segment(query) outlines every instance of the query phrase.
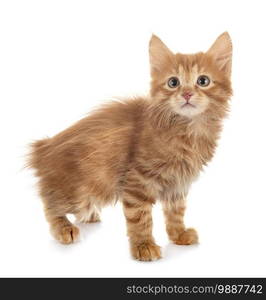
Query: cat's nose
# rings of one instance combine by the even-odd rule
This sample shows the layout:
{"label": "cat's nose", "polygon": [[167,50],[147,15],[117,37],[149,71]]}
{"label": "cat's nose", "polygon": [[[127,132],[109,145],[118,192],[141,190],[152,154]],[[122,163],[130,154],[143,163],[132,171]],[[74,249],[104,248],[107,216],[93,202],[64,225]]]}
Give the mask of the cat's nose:
{"label": "cat's nose", "polygon": [[186,91],[182,93],[182,97],[187,101],[193,96],[193,93],[190,91]]}

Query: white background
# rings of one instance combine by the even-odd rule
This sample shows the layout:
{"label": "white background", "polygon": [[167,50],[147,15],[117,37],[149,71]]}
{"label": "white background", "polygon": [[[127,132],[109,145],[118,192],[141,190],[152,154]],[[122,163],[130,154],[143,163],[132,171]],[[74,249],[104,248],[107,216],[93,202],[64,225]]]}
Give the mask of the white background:
{"label": "white background", "polygon": [[[265,1],[177,1],[147,1],[65,1],[15,1],[0,1],[0,99],[1,115],[0,119],[1,141],[0,258],[0,276],[85,276],[89,277],[146,276],[162,277],[225,276],[266,276],[265,193],[265,153],[266,105],[265,90],[266,48],[265,37],[266,30]],[[120,206],[105,208],[102,217],[103,223],[81,227],[83,241],[70,246],[60,245],[51,238],[42,210],[42,205],[35,188],[32,172],[23,169],[27,144],[33,140],[54,135],[85,115],[93,107],[112,97],[147,93],[149,85],[148,44],[151,33],[157,34],[173,51],[187,53],[207,50],[216,37],[227,29],[231,35],[234,47],[233,68],[233,79],[234,95],[229,119],[225,123],[224,130],[215,157],[200,178],[193,186],[188,198],[187,225],[197,228],[200,238],[200,244],[196,246],[174,246],[167,241],[160,205],[154,207],[154,234],[158,244],[162,246],[164,258],[156,262],[144,263],[133,261],[129,255],[124,216]]]}

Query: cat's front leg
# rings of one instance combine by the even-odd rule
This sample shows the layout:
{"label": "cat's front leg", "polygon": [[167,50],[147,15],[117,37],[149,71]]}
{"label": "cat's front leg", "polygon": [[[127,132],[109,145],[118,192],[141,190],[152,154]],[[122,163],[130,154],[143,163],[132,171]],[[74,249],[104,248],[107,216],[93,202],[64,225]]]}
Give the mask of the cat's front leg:
{"label": "cat's front leg", "polygon": [[156,244],[152,235],[152,217],[151,213],[152,209],[152,205],[155,200],[147,196],[144,191],[138,184],[134,184],[126,186],[124,190],[123,201],[123,205],[124,213],[126,218],[127,226],[127,233],[129,237],[130,247],[132,256],[136,259],[142,261],[152,261],[161,258],[161,252],[160,247]]}
{"label": "cat's front leg", "polygon": [[173,197],[173,199],[162,200],[162,204],[165,217],[166,227],[167,232],[170,240],[174,243],[180,245],[189,245],[198,243],[198,237],[197,233],[195,229],[191,228],[186,229],[184,222],[184,216],[186,208],[185,201],[185,196],[180,196],[178,197]]}

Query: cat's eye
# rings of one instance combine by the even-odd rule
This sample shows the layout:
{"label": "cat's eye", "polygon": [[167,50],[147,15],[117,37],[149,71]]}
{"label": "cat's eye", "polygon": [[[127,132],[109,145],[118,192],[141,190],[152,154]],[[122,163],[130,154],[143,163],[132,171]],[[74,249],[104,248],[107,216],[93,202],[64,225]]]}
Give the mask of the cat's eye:
{"label": "cat's eye", "polygon": [[180,82],[178,78],[176,77],[171,77],[168,81],[168,86],[171,88],[175,88],[179,86],[180,84]]}
{"label": "cat's eye", "polygon": [[207,87],[210,83],[210,81],[209,77],[205,75],[202,75],[198,77],[197,82],[198,85],[203,87]]}

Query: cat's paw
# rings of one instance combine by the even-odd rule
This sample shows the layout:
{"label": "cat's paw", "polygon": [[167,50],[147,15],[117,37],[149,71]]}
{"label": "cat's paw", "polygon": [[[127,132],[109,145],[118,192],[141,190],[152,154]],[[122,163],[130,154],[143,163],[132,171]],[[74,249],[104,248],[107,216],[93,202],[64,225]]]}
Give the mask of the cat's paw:
{"label": "cat's paw", "polygon": [[79,240],[79,236],[80,236],[79,232],[79,228],[71,224],[69,225],[63,226],[55,232],[54,233],[55,238],[61,243],[64,244],[70,244],[75,242]]}
{"label": "cat's paw", "polygon": [[161,251],[159,246],[154,243],[150,242],[146,242],[139,245],[132,245],[131,250],[132,255],[136,260],[145,261],[152,261],[157,260],[161,258]]}
{"label": "cat's paw", "polygon": [[100,216],[100,214],[98,212],[94,211],[91,215],[89,219],[88,219],[86,223],[94,223],[99,222],[101,221]]}
{"label": "cat's paw", "polygon": [[198,235],[195,229],[191,228],[189,228],[187,229],[181,233],[179,235],[177,239],[173,241],[175,244],[182,245],[190,245],[198,243]]}

